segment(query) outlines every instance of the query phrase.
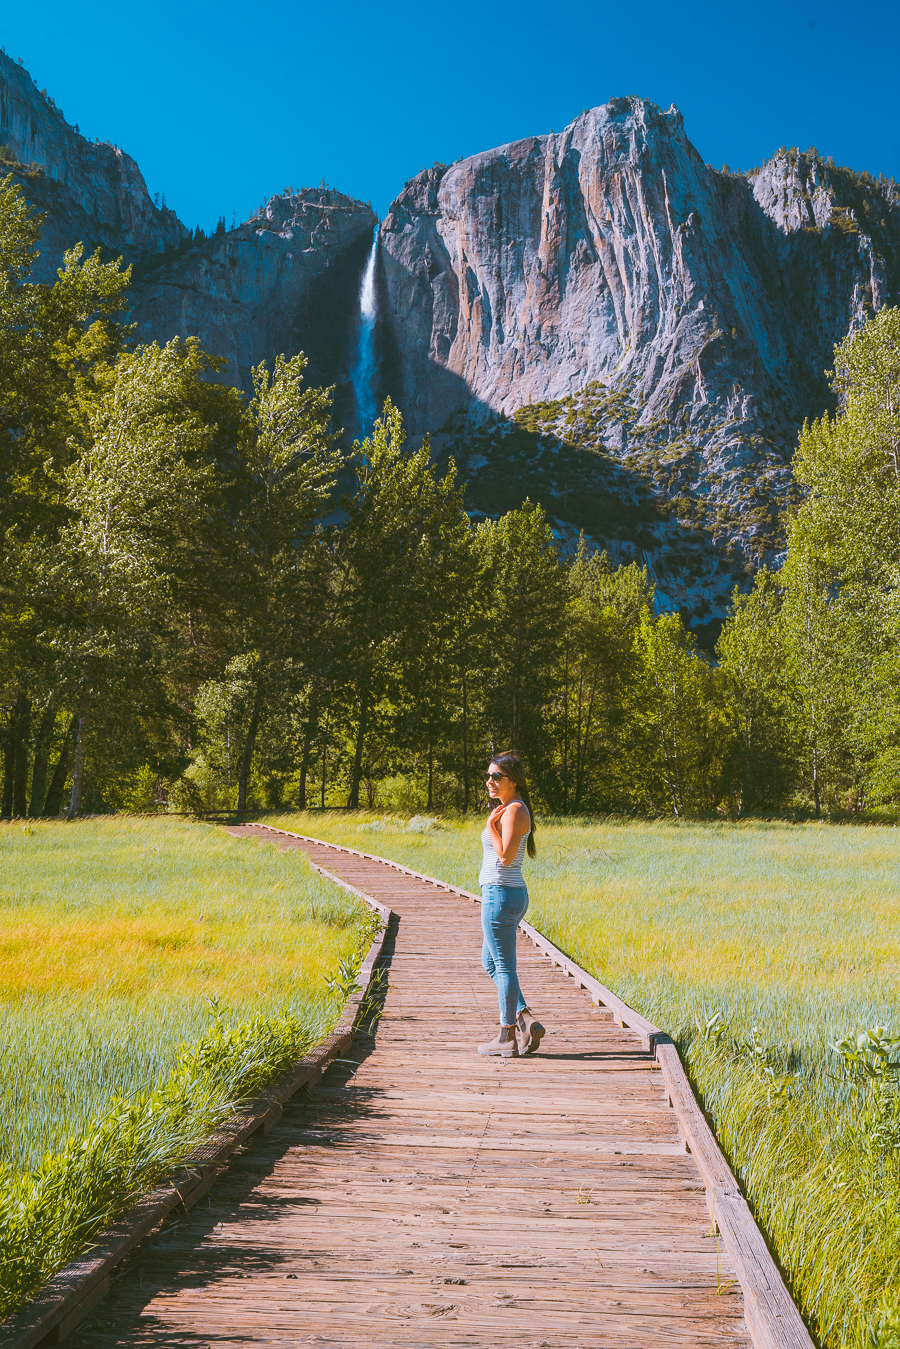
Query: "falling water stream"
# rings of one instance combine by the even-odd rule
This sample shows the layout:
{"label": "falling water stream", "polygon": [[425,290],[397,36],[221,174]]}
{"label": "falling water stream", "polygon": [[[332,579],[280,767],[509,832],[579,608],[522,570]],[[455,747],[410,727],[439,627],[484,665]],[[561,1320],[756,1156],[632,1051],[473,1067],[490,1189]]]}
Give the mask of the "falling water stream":
{"label": "falling water stream", "polygon": [[375,273],[378,244],[378,231],[376,227],[371,248],[361,283],[359,295],[359,320],[356,356],[352,372],[352,380],[356,401],[360,436],[365,437],[370,433],[377,414],[375,387],[375,331],[376,309]]}

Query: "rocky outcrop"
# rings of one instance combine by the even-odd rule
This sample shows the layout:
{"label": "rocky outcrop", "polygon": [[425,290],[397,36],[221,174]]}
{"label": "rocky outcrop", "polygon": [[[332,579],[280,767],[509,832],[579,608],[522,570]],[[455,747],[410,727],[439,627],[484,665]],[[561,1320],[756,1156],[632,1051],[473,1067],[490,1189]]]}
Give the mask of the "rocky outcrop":
{"label": "rocky outcrop", "polygon": [[[436,429],[465,465],[474,440],[480,462],[486,444],[504,441],[504,416],[533,405],[555,404],[518,420],[520,430],[537,415],[545,441],[602,453],[683,501],[682,513],[719,522],[745,563],[775,547],[772,506],[790,488],[787,466],[803,417],[820,414],[829,397],[824,377],[835,344],[872,309],[900,297],[900,190],[891,182],[873,182],[808,154],[784,151],[749,176],[715,171],[705,165],[686,136],[679,112],[625,97],[583,114],[561,133],[532,137],[417,176],[393,203],[381,229],[383,285],[392,332],[396,393],[414,434]],[[572,518],[559,493],[544,498],[561,523]],[[478,498],[478,462],[470,491]]]}
{"label": "rocky outcrop", "polygon": [[351,415],[346,373],[351,359],[359,280],[378,220],[371,208],[331,189],[306,189],[274,198],[247,223],[194,243],[174,257],[161,257],[135,270],[133,319],[140,339],[165,341],[175,335],[196,334],[208,350],[226,361],[220,377],[247,388],[251,366],[278,353],[305,352],[309,359],[308,379],[314,383],[340,383],[338,413],[344,423]]}
{"label": "rocky outcrop", "polygon": [[66,120],[46,91],[39,91],[25,69],[0,52],[0,159],[22,184],[27,198],[45,216],[36,279],[52,280],[66,250],[80,240],[89,252],[99,246],[107,257],[122,256],[133,268],[131,319],[138,339],[165,341],[174,336],[196,335],[210,352],[224,359],[220,377],[248,388],[250,367],[281,352],[292,355],[303,349],[309,359],[308,378],[312,383],[337,383],[336,414],[341,424],[352,424],[355,412],[347,374],[352,357],[357,285],[378,219],[368,206],[328,189],[305,189],[275,197],[245,224],[209,237],[194,237],[169,209],[154,205],[135,161],[118,147],[87,141]]}
{"label": "rocky outcrop", "polygon": [[[793,378],[798,369],[823,369],[835,340],[896,291],[900,216],[900,190],[891,183],[860,190],[857,176],[785,151],[749,176],[715,172],[704,164],[685,134],[680,114],[631,97],[586,112],[560,134],[534,137],[419,175],[394,202],[382,227],[385,281],[402,371],[402,398],[416,429],[437,426],[473,399],[496,411],[573,394],[591,380],[629,381],[645,402],[646,421],[662,414],[680,429],[704,426],[714,411],[731,424],[779,435],[769,405],[775,396],[779,413],[793,428],[799,408]],[[847,200],[863,197],[884,238],[876,241]],[[792,304],[806,319],[797,333]]]}
{"label": "rocky outcrop", "polygon": [[[900,300],[900,188],[839,167],[814,152],[782,151],[749,175],[712,171],[687,139],[680,114],[632,97],[585,112],[561,133],[532,137],[419,175],[404,187],[381,227],[376,338],[383,388],[398,400],[414,438],[431,431],[437,456],[459,463],[473,509],[497,514],[530,495],[544,503],[562,539],[583,530],[622,560],[635,556],[652,568],[661,593],[705,623],[723,612],[732,586],[779,550],[779,510],[791,498],[790,458],[803,417],[821,414],[830,397],[825,375],[835,343],[879,306]],[[247,388],[250,366],[279,352],[308,354],[310,382],[337,384],[336,422],[355,429],[357,417],[349,376],[356,337],[358,286],[377,220],[370,207],[330,190],[305,189],[275,197],[247,223],[209,238],[191,236],[171,211],[154,206],[135,162],[119,148],[86,141],[17,63],[0,54],[0,155],[46,217],[39,272],[47,279],[76,239],[134,264],[132,317],[141,341],[194,334],[224,362],[221,376]]]}
{"label": "rocky outcrop", "polygon": [[22,183],[29,201],[45,214],[37,279],[52,280],[66,250],[80,240],[90,252],[99,246],[110,256],[123,255],[130,263],[181,244],[189,235],[173,211],[157,207],[150,198],[142,174],[134,160],[117,146],[87,140],[69,124],[46,91],[39,91],[25,68],[0,52],[0,142],[7,167]]}

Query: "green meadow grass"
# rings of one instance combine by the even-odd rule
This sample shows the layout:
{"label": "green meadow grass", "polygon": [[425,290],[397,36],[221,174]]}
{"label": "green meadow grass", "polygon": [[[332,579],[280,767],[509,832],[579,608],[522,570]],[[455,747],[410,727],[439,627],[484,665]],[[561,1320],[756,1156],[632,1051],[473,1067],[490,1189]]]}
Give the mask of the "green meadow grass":
{"label": "green meadow grass", "polygon": [[342,961],[353,962],[371,939],[372,917],[363,906],[314,872],[302,856],[230,837],[209,826],[170,821],[109,818],[78,823],[0,824],[0,1315],[14,1308],[87,1241],[92,1233],[233,1111],[234,1104],[299,1056],[334,1025],[343,999],[326,988]]}
{"label": "green meadow grass", "polygon": [[[809,824],[543,820],[537,832],[538,858],[528,865],[529,922],[677,1040],[707,1111],[821,1345],[897,1349],[900,1342],[900,1110],[892,1076],[851,1075],[833,1044],[877,1024],[900,1033],[900,829]],[[481,822],[469,819],[428,821],[312,812],[267,818],[267,822],[384,856],[477,893]]]}

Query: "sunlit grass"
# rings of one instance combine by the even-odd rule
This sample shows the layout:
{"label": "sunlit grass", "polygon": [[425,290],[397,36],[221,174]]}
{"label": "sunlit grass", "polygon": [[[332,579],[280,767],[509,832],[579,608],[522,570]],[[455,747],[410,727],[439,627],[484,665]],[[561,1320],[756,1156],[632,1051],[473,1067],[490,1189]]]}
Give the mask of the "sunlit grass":
{"label": "sunlit grass", "polygon": [[171,1069],[180,1044],[196,1040],[210,1022],[210,998],[217,998],[231,1022],[287,1010],[318,1027],[337,1014],[337,1006],[324,1002],[326,977],[356,953],[364,920],[359,904],[313,872],[302,856],[231,838],[213,827],[179,822],[114,818],[67,824],[0,825],[0,1160],[14,1167],[31,1165],[83,1125],[116,1093],[128,1095]]}
{"label": "sunlit grass", "polygon": [[111,1219],[161,1177],[261,1086],[293,1063],[333,1026],[342,998],[326,988],[342,961],[353,963],[371,939],[374,919],[360,903],[312,871],[305,858],[198,825],[160,820],[97,819],[78,824],[0,825],[0,1317],[20,1306]]}
{"label": "sunlit grass", "polygon": [[[561,820],[539,822],[537,860],[528,865],[529,921],[635,1007],[676,1038],[719,1135],[822,1345],[896,1349],[900,1344],[900,1306],[893,1291],[900,1285],[900,1110],[848,1079],[832,1043],[876,1022],[900,1034],[900,830],[754,822],[741,824]],[[273,824],[382,855],[476,893],[482,820],[440,820],[431,828],[385,817],[314,812],[265,819]],[[719,1014],[706,1038],[700,1030]]]}
{"label": "sunlit grass", "polygon": [[[893,1018],[900,998],[900,830],[819,825],[540,821],[537,859],[525,865],[531,905],[527,919],[621,993],[639,994],[644,1010],[665,1007],[670,1030],[693,1025],[695,1013],[721,1008],[738,1029],[760,1024],[820,1048],[855,1025]],[[266,818],[266,822],[381,854],[477,893],[481,821],[441,820],[438,828],[412,834],[404,821],[358,815],[313,812]],[[816,1025],[809,1018],[813,1005],[819,1010]]]}

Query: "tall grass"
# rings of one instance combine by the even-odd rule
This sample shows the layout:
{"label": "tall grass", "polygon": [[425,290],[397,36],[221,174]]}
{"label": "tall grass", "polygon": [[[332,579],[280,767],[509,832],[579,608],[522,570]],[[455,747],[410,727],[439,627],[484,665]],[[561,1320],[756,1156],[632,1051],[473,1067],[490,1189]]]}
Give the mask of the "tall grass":
{"label": "tall grass", "polygon": [[[741,824],[544,820],[538,831],[539,857],[529,868],[530,922],[676,1039],[720,1138],[821,1346],[899,1349],[900,1329],[900,1112],[890,1051],[881,1077],[856,1068],[831,1046],[877,1023],[900,1034],[900,829],[766,823]],[[468,820],[409,821],[310,812],[267,821],[382,855],[476,891],[481,823]]]}
{"label": "tall grass", "polygon": [[210,828],[178,822],[110,820],[0,828],[0,1316],[20,1305],[122,1207],[137,1197],[263,1084],[300,1056],[333,1025],[342,1002],[327,985],[343,961],[353,963],[372,936],[371,916],[353,899],[314,873],[302,857],[230,838]]}

